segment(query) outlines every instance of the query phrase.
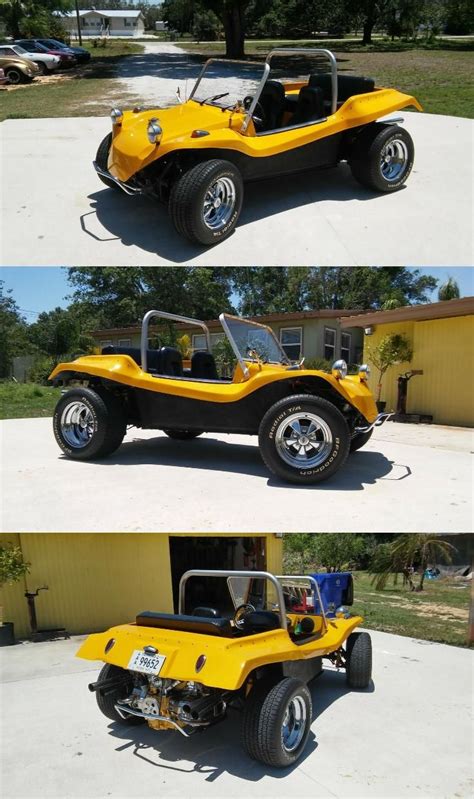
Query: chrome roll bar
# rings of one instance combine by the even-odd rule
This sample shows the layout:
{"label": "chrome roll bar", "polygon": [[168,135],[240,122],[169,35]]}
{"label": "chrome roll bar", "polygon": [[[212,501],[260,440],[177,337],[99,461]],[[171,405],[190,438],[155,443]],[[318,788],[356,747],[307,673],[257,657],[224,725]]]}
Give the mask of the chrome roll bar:
{"label": "chrome roll bar", "polygon": [[148,339],[148,335],[150,320],[155,317],[161,318],[170,321],[187,324],[191,326],[195,326],[199,327],[204,331],[209,352],[211,352],[211,342],[209,329],[205,323],[199,320],[161,311],[157,310],[149,310],[143,318],[141,332],[141,365],[142,371],[147,372],[147,361]]}
{"label": "chrome roll bar", "polygon": [[309,575],[277,575],[277,579],[283,581],[288,581],[288,583],[300,581],[309,582],[313,588],[317,598],[321,612],[321,614],[323,621],[324,633],[328,627],[326,615],[320,592],[319,586],[315,578]]}
{"label": "chrome roll bar", "polygon": [[287,629],[287,622],[285,610],[284,598],[281,584],[276,576],[268,572],[245,570],[240,571],[228,570],[209,570],[193,569],[184,573],[180,579],[179,588],[179,594],[178,613],[183,615],[185,607],[185,587],[189,578],[194,577],[206,577],[237,578],[258,579],[267,580],[273,584],[276,592],[278,603],[280,622],[280,627],[286,631]]}

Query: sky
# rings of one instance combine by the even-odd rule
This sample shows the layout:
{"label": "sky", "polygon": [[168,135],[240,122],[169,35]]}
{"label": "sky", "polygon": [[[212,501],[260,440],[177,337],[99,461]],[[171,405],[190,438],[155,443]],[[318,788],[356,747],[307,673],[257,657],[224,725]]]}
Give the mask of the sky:
{"label": "sky", "polygon": [[[28,322],[34,322],[40,312],[50,310],[56,307],[66,308],[69,303],[66,297],[72,293],[72,289],[67,280],[67,269],[63,267],[1,267],[0,272],[0,279],[5,281],[4,289],[11,289],[14,298]],[[419,269],[421,273],[436,276],[441,283],[449,276],[453,277],[458,283],[460,290],[461,296],[474,296],[474,267],[426,267]],[[436,289],[429,299],[436,302],[437,296]]]}

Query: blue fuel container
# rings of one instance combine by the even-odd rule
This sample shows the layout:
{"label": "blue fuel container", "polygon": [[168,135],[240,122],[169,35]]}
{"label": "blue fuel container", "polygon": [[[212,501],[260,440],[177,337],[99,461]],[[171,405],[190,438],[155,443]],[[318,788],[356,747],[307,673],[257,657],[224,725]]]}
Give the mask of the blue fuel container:
{"label": "blue fuel container", "polygon": [[[317,573],[309,575],[315,579],[318,585],[324,610],[328,617],[334,616],[337,608],[341,606],[348,606],[353,604],[353,578],[351,572],[335,572],[331,573]],[[315,613],[320,613],[321,611],[317,597],[314,595],[314,609]]]}

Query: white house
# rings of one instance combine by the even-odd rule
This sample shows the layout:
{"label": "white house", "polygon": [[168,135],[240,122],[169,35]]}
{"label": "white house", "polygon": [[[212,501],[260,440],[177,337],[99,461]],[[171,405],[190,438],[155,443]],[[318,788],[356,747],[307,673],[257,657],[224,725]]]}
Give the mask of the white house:
{"label": "white house", "polygon": [[[81,33],[83,37],[96,37],[100,36],[121,37],[137,37],[143,35],[145,31],[144,18],[142,10],[101,10],[93,8],[79,10]],[[64,25],[71,36],[77,37],[77,20],[75,10],[59,14]]]}

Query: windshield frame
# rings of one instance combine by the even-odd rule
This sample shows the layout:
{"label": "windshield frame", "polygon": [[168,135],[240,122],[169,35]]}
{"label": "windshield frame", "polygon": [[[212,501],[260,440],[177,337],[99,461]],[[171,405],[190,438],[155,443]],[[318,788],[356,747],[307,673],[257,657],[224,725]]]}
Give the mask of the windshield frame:
{"label": "windshield frame", "polygon": [[286,354],[281,344],[270,326],[227,313],[220,313],[219,320],[228,340],[237,359],[245,378],[248,379],[250,373],[246,365],[246,361],[253,363],[262,363],[261,359],[256,359],[249,356],[244,358],[239,349],[235,340],[232,335],[230,328],[227,321],[228,319],[236,321],[249,326],[264,329],[271,336],[282,356],[282,360],[278,361],[267,361],[267,363],[289,366],[291,366],[291,361]]}
{"label": "windshield frame", "polygon": [[[270,69],[269,64],[267,69],[267,64],[260,61],[237,59],[228,60],[228,59],[214,57],[206,60],[198,76],[191,92],[187,100],[193,100],[199,104],[203,102],[194,98],[195,94],[208,66],[212,63],[217,62],[227,65],[232,64],[244,64],[247,66],[252,64],[259,67],[264,71],[256,90],[256,95],[260,96],[261,91],[267,79]],[[223,107],[213,103],[211,104],[216,107],[221,108]],[[233,109],[226,109],[222,109],[231,111]]]}

